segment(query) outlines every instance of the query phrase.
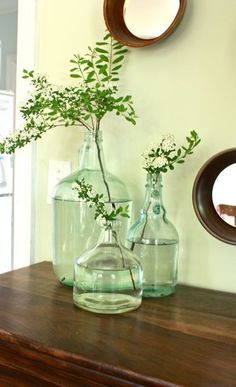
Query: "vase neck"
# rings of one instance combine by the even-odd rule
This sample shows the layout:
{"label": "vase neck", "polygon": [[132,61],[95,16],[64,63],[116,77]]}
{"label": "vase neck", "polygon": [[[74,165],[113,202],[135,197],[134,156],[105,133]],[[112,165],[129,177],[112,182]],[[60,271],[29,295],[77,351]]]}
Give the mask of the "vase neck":
{"label": "vase neck", "polygon": [[142,210],[143,214],[144,213],[155,215],[165,215],[166,211],[163,203],[162,194],[162,175],[160,174],[149,174],[147,175],[146,186],[146,190],[144,202]]}
{"label": "vase neck", "polygon": [[106,244],[110,243],[120,245],[119,231],[120,229],[120,222],[118,221],[113,221],[108,224],[109,225],[103,226],[101,228],[101,232],[98,243],[101,244]]}
{"label": "vase neck", "polygon": [[97,134],[93,132],[86,131],[84,135],[84,142],[79,152],[79,170],[85,169],[96,170],[101,170],[101,164],[104,171],[105,172],[106,170],[104,160],[103,148],[102,139],[102,133],[99,131]]}

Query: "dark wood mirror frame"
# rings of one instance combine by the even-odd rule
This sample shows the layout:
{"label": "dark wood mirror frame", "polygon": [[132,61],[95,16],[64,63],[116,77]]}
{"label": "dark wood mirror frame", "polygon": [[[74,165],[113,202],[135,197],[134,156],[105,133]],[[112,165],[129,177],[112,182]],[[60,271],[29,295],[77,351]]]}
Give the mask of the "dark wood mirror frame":
{"label": "dark wood mirror frame", "polygon": [[223,242],[236,245],[236,228],[223,221],[216,211],[213,203],[212,196],[213,187],[216,179],[222,170],[234,163],[236,163],[236,148],[231,148],[218,153],[209,159],[200,169],[195,179],[192,196],[194,209],[199,220],[203,227],[212,235]]}
{"label": "dark wood mirror frame", "polygon": [[[173,21],[163,34],[155,38],[149,39],[142,39],[134,35],[130,32],[126,26],[124,19],[123,11],[125,0],[104,0],[103,13],[104,11],[104,17],[107,28],[113,37],[124,45],[134,47],[142,47],[157,43],[161,41],[170,35],[175,29],[182,19],[186,6],[187,0],[180,0],[180,4],[179,9],[175,18]],[[144,3],[145,6],[145,0]]]}

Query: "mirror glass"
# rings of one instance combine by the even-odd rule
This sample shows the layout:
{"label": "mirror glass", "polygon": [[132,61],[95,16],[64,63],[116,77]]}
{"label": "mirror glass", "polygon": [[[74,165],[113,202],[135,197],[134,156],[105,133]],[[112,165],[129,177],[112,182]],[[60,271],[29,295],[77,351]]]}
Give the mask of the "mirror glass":
{"label": "mirror glass", "polygon": [[236,163],[233,164],[223,169],[221,173],[217,177],[213,186],[212,194],[212,198],[215,209],[219,216],[227,223],[232,226],[236,227]]}
{"label": "mirror glass", "polygon": [[229,148],[214,155],[203,164],[198,173],[195,179],[193,187],[193,206],[198,219],[204,228],[213,236],[226,243],[236,245],[236,225],[235,221],[236,215],[236,148]]}
{"label": "mirror glass", "polygon": [[151,39],[159,36],[163,34],[173,22],[178,12],[180,5],[180,0],[125,0],[124,7],[124,19],[126,26],[131,33],[137,37],[144,39]]}

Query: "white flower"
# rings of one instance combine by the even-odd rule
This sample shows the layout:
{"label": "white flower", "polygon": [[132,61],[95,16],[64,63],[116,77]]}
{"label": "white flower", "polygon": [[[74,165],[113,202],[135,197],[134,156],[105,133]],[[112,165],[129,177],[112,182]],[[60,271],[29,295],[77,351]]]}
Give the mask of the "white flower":
{"label": "white flower", "polygon": [[93,190],[91,190],[89,194],[91,199],[94,199],[96,196],[96,192]]}
{"label": "white flower", "polygon": [[107,222],[105,218],[104,218],[102,214],[99,214],[97,218],[96,219],[96,220],[98,224],[98,225],[103,226],[105,226]]}
{"label": "white flower", "polygon": [[44,122],[44,119],[40,116],[38,116],[34,118],[34,124],[37,128],[37,126],[41,126]]}
{"label": "white flower", "polygon": [[78,190],[79,192],[79,187],[77,183],[78,182],[73,182],[72,185],[72,189],[74,190]]}
{"label": "white flower", "polygon": [[145,158],[147,158],[151,155],[149,154],[153,154],[153,151],[154,153],[156,149],[160,147],[160,144],[158,143],[151,143],[153,144],[149,144],[146,148],[142,155]]}
{"label": "white flower", "polygon": [[10,150],[12,149],[10,147],[12,146],[8,143],[5,143],[4,145],[4,149],[6,153]]}
{"label": "white flower", "polygon": [[31,136],[35,136],[39,134],[40,132],[41,131],[36,128],[33,128],[33,130],[32,128],[30,132]]}
{"label": "white flower", "polygon": [[161,168],[167,164],[168,162],[167,158],[165,158],[165,157],[161,155],[162,156],[157,156],[159,157],[155,158],[152,164],[153,167],[156,168]]}
{"label": "white flower", "polygon": [[176,144],[175,143],[175,139],[173,135],[171,134],[168,134],[164,135],[161,143],[161,147],[164,152],[167,152],[175,149]]}
{"label": "white flower", "polygon": [[19,132],[18,139],[21,140],[26,140],[30,138],[31,138],[31,134],[26,132],[26,131],[21,130],[23,131]]}

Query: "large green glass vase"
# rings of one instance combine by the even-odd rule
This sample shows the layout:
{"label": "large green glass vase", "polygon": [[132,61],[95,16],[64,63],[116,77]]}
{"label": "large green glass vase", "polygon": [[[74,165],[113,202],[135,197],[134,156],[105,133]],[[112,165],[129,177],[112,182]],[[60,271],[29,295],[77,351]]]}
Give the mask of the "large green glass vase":
{"label": "large green glass vase", "polygon": [[[118,178],[107,171],[104,159],[101,132],[97,136],[92,132],[86,131],[83,145],[79,153],[79,170],[60,181],[55,190],[52,201],[53,235],[53,241],[52,246],[54,271],[60,282],[68,286],[73,286],[73,270],[75,257],[79,256],[98,241],[99,227],[94,219],[94,209],[89,207],[85,202],[79,200],[77,191],[72,189],[75,181],[84,178],[86,182],[92,184],[95,192],[103,194],[106,202],[111,202],[118,206],[124,206],[129,205],[130,211],[132,211],[132,202],[125,184]],[[129,219],[123,218],[121,226],[121,239],[123,242],[127,240],[127,234],[130,224]]]}

